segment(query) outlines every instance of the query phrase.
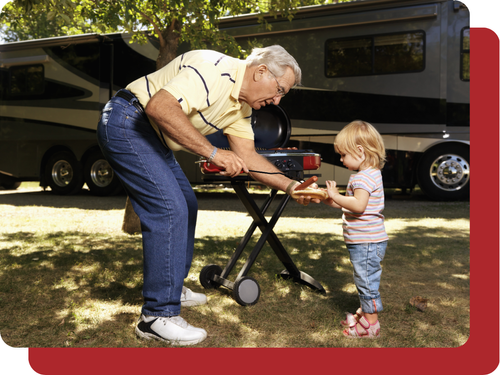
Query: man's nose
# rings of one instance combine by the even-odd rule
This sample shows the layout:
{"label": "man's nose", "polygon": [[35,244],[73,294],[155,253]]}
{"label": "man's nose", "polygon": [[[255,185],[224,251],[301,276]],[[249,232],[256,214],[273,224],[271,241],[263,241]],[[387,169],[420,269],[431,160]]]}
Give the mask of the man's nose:
{"label": "man's nose", "polygon": [[279,95],[276,95],[273,99],[273,101],[274,105],[278,105],[282,97],[280,96],[282,95],[277,94]]}

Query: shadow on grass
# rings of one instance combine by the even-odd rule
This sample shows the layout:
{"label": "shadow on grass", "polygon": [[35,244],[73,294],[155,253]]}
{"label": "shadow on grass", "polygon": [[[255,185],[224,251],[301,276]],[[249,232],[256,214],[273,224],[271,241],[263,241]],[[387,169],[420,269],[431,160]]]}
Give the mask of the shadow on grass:
{"label": "shadow on grass", "polygon": [[[162,347],[163,343],[141,341],[136,338],[133,331],[142,303],[142,253],[140,236],[112,236],[75,232],[56,232],[43,235],[27,232],[1,234],[0,240],[10,245],[0,250],[1,283],[0,288],[0,331],[5,342],[14,347],[55,347],[70,346],[91,347]],[[255,306],[245,308],[235,303],[228,289],[208,290],[210,304],[193,309],[183,309],[183,315],[191,324],[205,328],[211,335],[200,346],[210,347],[269,346],[302,347],[344,346],[338,324],[345,311],[355,311],[360,304],[352,281],[352,271],[342,238],[324,233],[285,233],[278,236],[299,269],[315,278],[328,291],[326,296],[313,292],[309,288],[276,278],[284,267],[269,246],[265,245],[248,274],[256,279],[261,289],[261,298]],[[363,344],[369,346],[398,346],[402,347],[429,346],[453,347],[461,345],[463,336],[468,336],[468,295],[468,235],[446,227],[429,228],[424,232],[415,226],[392,235],[384,265],[382,289],[387,322],[386,329],[389,338]],[[223,269],[241,239],[234,237],[207,236],[196,241],[195,256],[190,277],[185,284],[196,291],[203,291],[197,279],[203,266],[218,263]],[[409,318],[408,301],[415,293],[431,299],[433,312]],[[254,238],[228,278],[233,281],[255,243]],[[435,333],[434,326],[443,326]]]}
{"label": "shadow on grass", "polygon": [[18,207],[35,206],[61,208],[77,208],[89,210],[104,210],[125,209],[126,195],[121,195],[104,197],[92,196],[88,190],[83,190],[77,195],[56,195],[49,191],[26,192],[20,191],[7,194],[0,194],[0,205],[4,204]]}
{"label": "shadow on grass", "polygon": [[[0,205],[4,204],[18,207],[35,206],[61,208],[75,208],[89,210],[120,210],[125,208],[126,196],[97,197],[92,195],[86,190],[82,190],[81,195],[61,196],[53,194],[49,191],[43,192],[14,192],[10,194],[0,194]],[[386,199],[386,206],[384,212],[386,219],[399,218],[411,219],[427,217],[450,219],[464,218],[469,219],[469,201],[447,202],[435,202],[427,200],[421,195],[410,195],[406,198],[398,199]],[[244,206],[234,192],[196,192],[200,210],[232,211],[237,212],[247,212]],[[288,217],[340,218],[343,214],[340,210],[329,207],[323,204],[311,204],[305,207],[292,200],[287,205],[281,216]],[[260,208],[268,194],[250,194]],[[279,193],[266,214],[272,215],[283,195]]]}

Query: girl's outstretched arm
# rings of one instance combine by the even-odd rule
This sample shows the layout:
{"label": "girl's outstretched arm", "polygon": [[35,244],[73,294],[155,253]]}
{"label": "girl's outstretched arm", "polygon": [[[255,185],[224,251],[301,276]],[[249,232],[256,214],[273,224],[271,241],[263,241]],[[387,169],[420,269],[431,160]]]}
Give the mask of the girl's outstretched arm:
{"label": "girl's outstretched arm", "polygon": [[367,206],[369,198],[369,192],[363,189],[354,189],[354,196],[346,196],[339,194],[338,190],[334,181],[327,181],[327,190],[329,197],[328,201],[332,200],[331,204],[325,201],[325,203],[333,207],[339,206],[353,212],[358,213],[363,213]]}

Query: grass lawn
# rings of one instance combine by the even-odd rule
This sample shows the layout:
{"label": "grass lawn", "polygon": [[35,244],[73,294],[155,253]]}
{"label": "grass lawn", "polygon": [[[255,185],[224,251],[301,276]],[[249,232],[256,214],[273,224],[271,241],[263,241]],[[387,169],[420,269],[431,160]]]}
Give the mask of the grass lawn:
{"label": "grass lawn", "polygon": [[[381,288],[384,310],[380,315],[382,337],[377,340],[357,341],[343,338],[340,323],[347,311],[354,312],[360,305],[352,278],[352,270],[342,237],[341,212],[321,204],[303,207],[291,201],[275,227],[276,233],[300,270],[314,277],[326,290],[326,295],[318,294],[307,287],[275,277],[284,267],[267,243],[247,275],[256,279],[261,289],[260,299],[254,306],[242,307],[232,298],[230,290],[223,288],[206,290],[209,301],[208,305],[183,309],[182,315],[189,323],[206,329],[209,337],[197,347],[459,347],[467,341],[470,329],[469,274],[469,202],[430,202],[420,193],[404,196],[387,191],[385,212],[386,226],[390,239],[383,265]],[[126,197],[92,197],[85,190],[78,196],[63,197],[42,191],[32,184],[23,184],[18,191],[0,191],[0,333],[6,344],[16,347],[163,347],[165,343],[144,341],[137,338],[134,329],[142,304],[142,258],[141,235],[126,235],[120,230]],[[199,215],[193,266],[185,285],[198,292],[204,291],[198,280],[201,269],[208,264],[217,264],[224,268],[252,221],[241,203],[231,191],[210,193],[199,191]],[[414,295],[428,299],[426,311],[420,311],[408,303]],[[246,259],[249,249],[230,276],[232,282]],[[263,201],[264,195],[254,194],[258,203]]]}

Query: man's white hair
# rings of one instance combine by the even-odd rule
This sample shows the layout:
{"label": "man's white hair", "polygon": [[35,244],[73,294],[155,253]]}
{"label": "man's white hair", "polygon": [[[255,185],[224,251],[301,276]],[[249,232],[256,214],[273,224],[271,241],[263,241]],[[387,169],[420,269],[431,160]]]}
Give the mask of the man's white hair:
{"label": "man's white hair", "polygon": [[262,48],[254,48],[246,60],[248,66],[252,66],[256,65],[265,64],[274,75],[278,78],[284,75],[287,67],[289,67],[293,70],[295,77],[295,85],[300,85],[301,81],[301,70],[294,57],[289,54],[284,48],[279,45],[274,45]]}

